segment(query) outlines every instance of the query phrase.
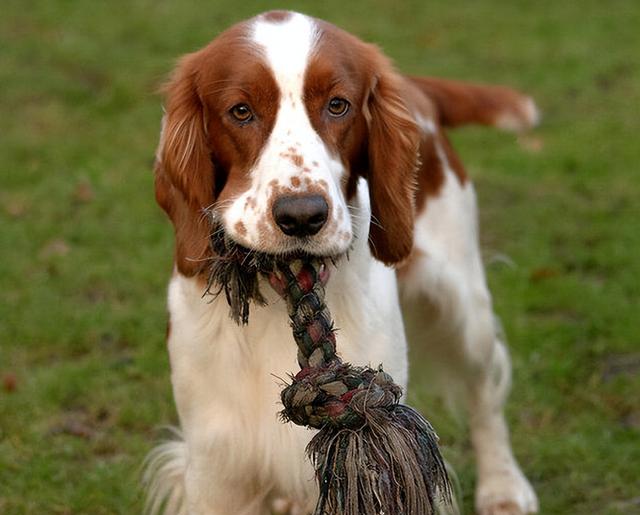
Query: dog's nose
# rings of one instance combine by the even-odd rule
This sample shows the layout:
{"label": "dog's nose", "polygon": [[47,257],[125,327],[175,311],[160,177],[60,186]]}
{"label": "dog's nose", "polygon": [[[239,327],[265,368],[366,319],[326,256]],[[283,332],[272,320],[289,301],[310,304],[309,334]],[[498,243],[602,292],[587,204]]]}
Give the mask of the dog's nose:
{"label": "dog's nose", "polygon": [[283,196],[277,199],[273,204],[272,213],[275,221],[285,235],[301,237],[316,235],[324,225],[327,219],[329,209],[326,200],[320,195],[307,195],[305,196]]}

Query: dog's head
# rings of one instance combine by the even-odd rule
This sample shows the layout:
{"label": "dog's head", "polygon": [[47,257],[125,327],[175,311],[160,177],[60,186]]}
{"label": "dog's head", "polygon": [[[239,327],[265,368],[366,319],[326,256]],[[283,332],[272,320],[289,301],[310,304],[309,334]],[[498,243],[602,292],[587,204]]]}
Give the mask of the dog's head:
{"label": "dog's head", "polygon": [[175,225],[177,244],[176,264],[181,272],[190,275],[198,272],[207,256],[212,217],[222,227],[227,237],[247,248],[276,255],[294,252],[335,256],[343,253],[352,245],[354,219],[349,209],[360,177],[365,177],[369,184],[372,218],[369,241],[373,256],[386,263],[396,263],[407,256],[412,246],[414,174],[418,158],[419,130],[403,102],[400,79],[386,58],[374,47],[329,24],[296,13],[271,12],[230,28],[201,50],[182,58],[167,87],[166,110],[156,164],[156,197]]}

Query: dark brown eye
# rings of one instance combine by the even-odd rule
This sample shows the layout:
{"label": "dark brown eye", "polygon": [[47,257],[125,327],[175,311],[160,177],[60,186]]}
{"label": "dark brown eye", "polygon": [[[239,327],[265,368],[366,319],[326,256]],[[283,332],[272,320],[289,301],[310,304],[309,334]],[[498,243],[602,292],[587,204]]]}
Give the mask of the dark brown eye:
{"label": "dark brown eye", "polygon": [[328,106],[328,110],[331,116],[338,117],[345,115],[349,109],[350,105],[348,101],[342,98],[334,97],[329,102]]}
{"label": "dark brown eye", "polygon": [[231,108],[230,113],[237,121],[246,123],[250,121],[253,117],[253,113],[247,104],[237,104]]}

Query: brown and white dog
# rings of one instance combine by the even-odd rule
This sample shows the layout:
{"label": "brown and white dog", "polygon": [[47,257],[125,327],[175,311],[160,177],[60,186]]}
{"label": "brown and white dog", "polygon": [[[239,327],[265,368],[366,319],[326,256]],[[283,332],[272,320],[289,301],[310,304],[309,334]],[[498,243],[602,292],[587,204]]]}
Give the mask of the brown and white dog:
{"label": "brown and white dog", "polygon": [[175,266],[168,293],[170,320],[168,339],[174,394],[181,424],[181,439],[161,445],[150,456],[150,512],[209,515],[307,514],[317,498],[313,472],[303,453],[312,431],[278,421],[280,380],[296,369],[296,348],[287,321],[286,306],[272,294],[266,307],[254,307],[246,327],[231,321],[225,298],[205,298],[212,214],[230,238],[247,248],[273,254],[296,252],[330,256],[350,255],[339,261],[327,288],[327,300],[338,328],[338,350],[347,362],[384,366],[400,385],[407,386],[407,355],[398,293],[426,304],[423,341],[439,368],[447,371],[450,387],[463,391],[478,468],[476,507],[481,514],[523,514],[537,511],[536,495],[513,457],[502,408],[509,387],[510,363],[507,351],[497,332],[479,250],[474,189],[442,129],[473,122],[516,130],[532,126],[538,117],[532,100],[508,88],[400,75],[379,50],[328,23],[298,13],[270,12],[233,26],[204,48],[182,59],[170,81],[156,165],[156,199],[172,220],[176,237]]}

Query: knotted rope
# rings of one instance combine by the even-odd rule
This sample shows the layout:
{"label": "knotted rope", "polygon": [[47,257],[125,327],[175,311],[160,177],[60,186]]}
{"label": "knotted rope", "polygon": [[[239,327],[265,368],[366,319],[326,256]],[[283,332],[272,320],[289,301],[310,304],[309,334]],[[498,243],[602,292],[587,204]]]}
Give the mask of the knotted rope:
{"label": "knotted rope", "polygon": [[293,335],[297,345],[300,370],[281,393],[283,420],[319,429],[306,449],[315,469],[320,492],[314,515],[428,515],[433,513],[438,493],[447,502],[450,498],[450,488],[445,466],[437,446],[437,436],[429,423],[415,410],[399,403],[402,390],[382,368],[358,367],[342,361],[336,351],[335,329],[325,301],[325,288],[330,275],[326,262],[321,258],[301,256],[285,260],[249,251],[225,239],[218,231],[212,238],[212,248],[216,256],[212,263],[208,291],[218,296],[224,290],[234,321],[247,324],[250,300],[265,303],[259,289],[259,275],[265,276],[272,287],[287,303]]}

